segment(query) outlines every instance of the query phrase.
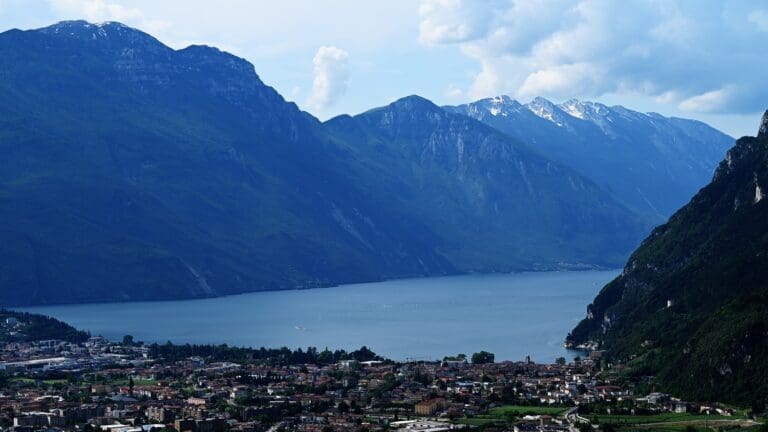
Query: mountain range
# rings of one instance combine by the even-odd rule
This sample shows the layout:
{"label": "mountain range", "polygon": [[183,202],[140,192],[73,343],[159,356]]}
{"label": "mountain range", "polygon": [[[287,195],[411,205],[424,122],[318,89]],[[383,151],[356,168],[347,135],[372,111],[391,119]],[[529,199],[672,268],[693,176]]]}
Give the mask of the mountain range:
{"label": "mountain range", "polygon": [[748,406],[764,406],[768,392],[768,273],[768,195],[768,112],[765,113],[756,137],[744,137],[738,140],[718,167],[712,182],[698,193],[664,224],[656,228],[632,255],[620,276],[603,288],[587,311],[587,317],[569,334],[568,343],[604,349],[612,361],[625,363],[638,375],[656,375],[663,386],[681,396],[701,400],[721,400]]}
{"label": "mountain range", "polygon": [[[260,290],[302,288],[403,277],[482,272],[619,266],[657,220],[685,201],[675,194],[701,186],[726,147],[724,134],[698,122],[635,113],[620,107],[605,108],[611,113],[586,120],[538,98],[517,119],[498,123],[480,112],[486,101],[463,107],[440,107],[416,95],[355,116],[343,116],[321,123],[262,82],[249,62],[215,48],[197,45],[174,51],[146,33],[117,23],[94,24],[72,20],[37,30],[0,33],[0,236],[0,304],[5,306],[55,303],[207,297]],[[651,188],[660,177],[671,194],[668,200]],[[640,175],[627,175],[633,168],[629,153],[642,168]],[[621,126],[601,128],[599,122],[615,122]],[[511,117],[487,111],[493,119]],[[537,109],[546,104],[552,115]]]}
{"label": "mountain range", "polygon": [[734,139],[701,122],[677,118],[669,118],[653,113],[642,113],[619,106],[610,107],[594,102],[584,102],[573,99],[559,105],[539,97],[524,105],[505,95],[445,109],[475,118],[511,136],[526,142],[551,159],[569,165],[611,193],[616,200],[640,215],[654,225],[662,223],[704,185],[709,181],[718,163]]}
{"label": "mountain range", "polygon": [[424,98],[412,96],[353,117],[343,115],[325,123],[340,145],[348,145],[358,165],[367,168],[377,175],[364,177],[373,180],[366,187],[370,190],[391,191],[405,208],[425,222],[441,240],[439,252],[463,271],[508,271],[551,267],[553,258],[561,266],[586,267],[591,265],[608,266],[621,257],[623,247],[635,243],[643,225],[641,219],[621,206],[590,180],[565,166],[543,157],[520,142],[467,116],[447,112]]}

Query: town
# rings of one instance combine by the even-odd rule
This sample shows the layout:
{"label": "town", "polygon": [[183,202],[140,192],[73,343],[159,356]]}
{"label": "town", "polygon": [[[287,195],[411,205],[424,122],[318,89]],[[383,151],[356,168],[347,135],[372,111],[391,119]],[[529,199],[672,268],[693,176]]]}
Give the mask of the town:
{"label": "town", "polygon": [[[403,430],[432,432],[463,429],[527,432],[613,430],[640,420],[653,427],[653,422],[731,427],[760,427],[762,421],[746,412],[720,404],[686,402],[656,391],[650,382],[628,380],[614,369],[607,369],[598,350],[569,362],[562,357],[554,364],[538,364],[531,361],[495,362],[493,354],[485,352],[447,357],[441,361],[415,361],[397,362],[381,358],[365,347],[357,351],[244,349],[224,346],[147,345],[127,336],[117,342],[94,336],[78,341],[50,340],[3,342],[0,355],[0,428],[14,432],[53,431],[153,432],[302,431],[310,432]],[[14,317],[3,323],[7,330],[20,325]]]}

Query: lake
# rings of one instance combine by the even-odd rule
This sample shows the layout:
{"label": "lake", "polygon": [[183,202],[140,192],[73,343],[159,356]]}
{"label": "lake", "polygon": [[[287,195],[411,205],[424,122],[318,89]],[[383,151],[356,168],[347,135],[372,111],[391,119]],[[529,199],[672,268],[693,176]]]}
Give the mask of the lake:
{"label": "lake", "polygon": [[560,356],[571,358],[579,353],[566,350],[562,345],[565,336],[586,313],[586,308],[604,284],[618,275],[620,271],[577,271],[479,275],[397,280],[375,283],[353,284],[321,289],[262,292],[208,299],[175,301],[69,305],[26,308],[22,310],[50,315],[94,334],[117,340],[127,333],[144,342],[207,343],[224,343],[241,346],[341,348],[351,350],[366,345],[381,355],[398,360],[415,359],[432,360],[459,353],[471,354],[484,349],[495,353],[497,360],[522,360],[529,354],[534,361],[549,362]]}

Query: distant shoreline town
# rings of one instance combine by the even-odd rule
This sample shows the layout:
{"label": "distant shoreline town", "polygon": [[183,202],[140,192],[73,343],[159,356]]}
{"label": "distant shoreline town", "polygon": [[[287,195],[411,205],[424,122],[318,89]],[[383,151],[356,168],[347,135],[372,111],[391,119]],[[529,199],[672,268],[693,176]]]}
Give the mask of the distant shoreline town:
{"label": "distant shoreline town", "polygon": [[[397,362],[380,357],[366,347],[351,352],[309,349],[257,349],[209,345],[142,344],[128,335],[118,342],[76,331],[63,323],[41,315],[2,312],[0,427],[17,432],[48,430],[122,432],[200,432],[297,430],[323,432],[352,430],[379,431],[391,430],[438,431],[468,428],[522,432],[575,432],[595,429],[612,430],[640,423],[699,426],[754,427],[763,421],[747,411],[717,403],[684,401],[655,390],[651,378],[634,382],[608,366],[597,351],[584,358],[568,362],[562,357],[553,364],[537,364],[531,361],[495,362],[494,354],[482,351],[469,356],[461,354],[438,361]],[[36,339],[41,334],[50,335],[61,331],[62,338]]]}

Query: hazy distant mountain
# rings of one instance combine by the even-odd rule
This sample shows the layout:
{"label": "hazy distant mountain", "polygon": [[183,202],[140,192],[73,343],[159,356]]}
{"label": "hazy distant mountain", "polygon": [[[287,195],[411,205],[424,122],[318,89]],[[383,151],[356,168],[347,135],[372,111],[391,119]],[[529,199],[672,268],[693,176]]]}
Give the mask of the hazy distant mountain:
{"label": "hazy distant mountain", "polygon": [[0,236],[0,305],[198,297],[256,290],[316,286],[344,282],[456,272],[450,262],[435,250],[435,235],[419,220],[360,186],[349,176],[351,159],[325,138],[320,123],[262,83],[249,62],[207,46],[192,46],[175,52],[147,34],[116,23],[65,22],[37,31],[8,31],[0,35]]}
{"label": "hazy distant mountain", "polygon": [[655,229],[630,258],[621,276],[603,288],[588,310],[588,316],[574,330],[568,339],[575,344],[593,342],[606,349],[613,359],[628,360],[634,372],[641,375],[658,374],[662,384],[687,399],[728,401],[746,406],[764,400],[768,390],[768,252],[768,113],[765,113],[758,136],[740,138],[720,164],[712,182],[698,193],[665,224]]}
{"label": "hazy distant mountain", "polygon": [[541,156],[516,140],[480,122],[463,115],[451,113],[418,96],[411,96],[353,117],[341,116],[326,122],[331,131],[345,143],[361,165],[376,173],[368,187],[375,190],[384,190],[394,196],[444,241],[438,250],[461,271],[506,271],[524,268],[548,268],[559,263],[564,266],[582,266],[596,264],[609,266],[638,240],[645,228],[638,218],[597,186],[573,170]]}
{"label": "hazy distant mountain", "polygon": [[75,20],[32,31],[13,30],[0,34],[0,233],[0,305],[202,297],[258,290],[316,286],[399,277],[478,271],[607,266],[620,264],[648,226],[585,176],[534,151],[509,136],[468,117],[449,113],[420,98],[410,97],[384,108],[322,124],[260,81],[251,63],[211,47],[193,46],[175,51],[148,35],[118,23],[92,24]]}
{"label": "hazy distant mountain", "polygon": [[713,171],[733,141],[730,137],[698,121],[665,117],[654,113],[644,114],[619,106],[609,107],[598,103],[573,100],[557,105],[543,98],[536,98],[525,106],[505,95],[445,109],[473,117],[530,145],[547,157],[569,165],[611,192],[616,199],[656,223],[662,222],[711,179]]}

